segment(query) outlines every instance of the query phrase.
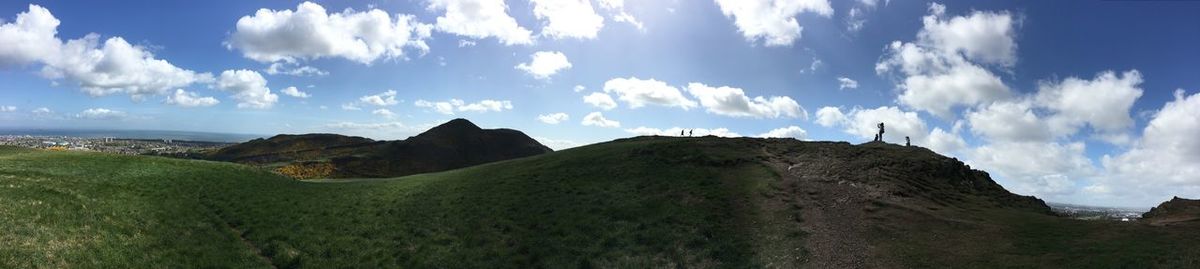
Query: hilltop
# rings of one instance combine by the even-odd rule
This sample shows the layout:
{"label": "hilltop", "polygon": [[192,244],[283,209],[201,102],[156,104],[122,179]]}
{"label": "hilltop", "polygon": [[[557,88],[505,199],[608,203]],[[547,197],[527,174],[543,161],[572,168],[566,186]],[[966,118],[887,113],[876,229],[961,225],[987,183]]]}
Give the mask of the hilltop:
{"label": "hilltop", "polygon": [[1177,197],[1173,197],[1173,199],[1162,203],[1158,206],[1153,208],[1144,214],[1142,221],[1155,225],[1173,225],[1189,223],[1195,223],[1200,221],[1200,200],[1185,199]]}
{"label": "hilltop", "polygon": [[392,141],[375,141],[367,138],[329,134],[279,135],[266,139],[258,139],[226,147],[207,154],[204,159],[235,162],[270,167],[283,174],[298,178],[392,177],[454,169],[486,163],[547,153],[553,151],[518,130],[506,129],[483,129],[465,119],[454,119],[408,139]]}
{"label": "hilltop", "polygon": [[1189,247],[1200,238],[1196,230],[1128,223],[1078,221],[1054,216],[1040,199],[1008,193],[982,172],[923,148],[876,143],[806,142],[789,139],[637,137],[441,172],[386,179],[331,183],[299,182],[250,166],[231,163],[89,153],[0,149],[0,189],[0,226],[9,229],[0,235],[0,251],[0,267],[208,267],[563,268],[760,267],[863,268],[894,267],[923,268],[1185,268],[1200,265],[1200,249]]}

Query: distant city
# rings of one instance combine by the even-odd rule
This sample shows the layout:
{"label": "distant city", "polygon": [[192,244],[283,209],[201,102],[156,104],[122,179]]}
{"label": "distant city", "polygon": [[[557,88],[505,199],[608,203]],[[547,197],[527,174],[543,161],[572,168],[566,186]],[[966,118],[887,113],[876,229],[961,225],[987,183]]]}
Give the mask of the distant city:
{"label": "distant city", "polygon": [[1149,209],[1129,208],[1120,208],[1092,206],[1056,203],[1049,202],[1048,205],[1057,213],[1074,219],[1089,220],[1126,221],[1134,221],[1140,219],[1144,213]]}
{"label": "distant city", "polygon": [[256,135],[174,131],[111,130],[27,129],[0,129],[0,145],[8,145],[53,150],[91,151],[131,155],[164,155],[184,157],[191,154],[261,137]]}

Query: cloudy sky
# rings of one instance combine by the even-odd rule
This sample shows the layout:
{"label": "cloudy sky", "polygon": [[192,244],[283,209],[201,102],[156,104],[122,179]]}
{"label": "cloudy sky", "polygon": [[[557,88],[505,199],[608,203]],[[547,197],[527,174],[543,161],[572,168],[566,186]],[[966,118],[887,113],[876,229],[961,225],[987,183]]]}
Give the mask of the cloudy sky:
{"label": "cloudy sky", "polygon": [[677,134],[680,129],[694,129],[697,135],[794,137],[801,139],[864,142],[872,138],[876,121],[888,124],[887,141],[901,144],[904,138],[988,171],[1009,190],[1054,201],[1104,205],[1149,206],[1175,195],[1197,198],[1200,192],[1200,125],[1200,3],[1185,1],[943,1],[716,0],[712,1],[632,0],[412,0],[404,1],[61,1],[0,3],[0,127],[147,129],[263,134],[329,132],[397,140],[452,118],[465,117],[485,127],[515,127],[558,149],[635,135]]}

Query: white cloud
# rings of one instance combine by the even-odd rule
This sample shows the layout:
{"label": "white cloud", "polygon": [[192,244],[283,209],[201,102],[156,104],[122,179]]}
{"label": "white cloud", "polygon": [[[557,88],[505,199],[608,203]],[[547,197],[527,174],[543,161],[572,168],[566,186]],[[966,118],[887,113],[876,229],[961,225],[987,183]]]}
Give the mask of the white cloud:
{"label": "white cloud", "polygon": [[538,115],[538,120],[544,123],[549,124],[557,124],[569,120],[569,115],[565,113],[554,113],[548,114]]}
{"label": "white cloud", "polygon": [[1070,143],[1013,141],[1015,142],[1000,142],[981,146],[970,151],[970,165],[998,174],[1000,179],[1009,181],[1004,185],[1017,193],[1037,195],[1044,197],[1070,194],[1075,190],[1074,182],[1094,174],[1095,170],[1090,160],[1085,156],[1086,148],[1083,142]]}
{"label": "white cloud", "polygon": [[815,123],[825,127],[832,127],[836,125],[840,124],[848,120],[845,115],[841,112],[839,108],[835,107],[830,107],[826,106],[819,109],[816,113],[816,118]]}
{"label": "white cloud", "polygon": [[5,45],[0,47],[0,66],[6,66],[21,65],[44,61],[59,54],[62,43],[56,36],[57,31],[60,21],[51,14],[49,10],[37,5],[29,4],[28,11],[17,14],[16,20],[10,23],[4,23],[0,19],[0,43]]}
{"label": "white cloud", "polygon": [[644,30],[644,25],[636,18],[624,10],[624,0],[599,0],[598,2],[602,8],[613,12],[612,17],[613,21],[628,23],[639,30]]}
{"label": "white cloud", "polygon": [[742,89],[725,86],[715,88],[699,83],[689,83],[687,87],[689,93],[698,99],[708,112],[720,115],[735,117],[778,118],[782,116],[794,118],[800,117],[807,118],[807,112],[794,100],[789,97],[772,96],[768,98],[760,96],[752,98],[747,97]]}
{"label": "white cloud", "polygon": [[325,125],[326,128],[335,129],[396,129],[405,127],[406,126],[399,122],[370,123],[341,122],[338,122]]}
{"label": "white cloud", "polygon": [[362,108],[352,103],[344,103],[346,104],[342,104],[341,107],[344,110],[351,111],[355,111],[362,110]]}
{"label": "white cloud", "polygon": [[898,100],[903,105],[928,112],[946,119],[952,118],[954,107],[968,106],[1006,99],[1012,94],[1009,89],[995,74],[978,64],[991,64],[1007,67],[1015,63],[1015,22],[1007,12],[994,13],[977,11],[966,17],[954,17],[944,21],[944,6],[932,3],[929,14],[923,20],[924,26],[917,36],[917,41],[910,43],[895,41],[887,47],[887,54],[876,66],[876,72],[880,74],[895,72],[904,76],[897,86],[903,91]]}
{"label": "white cloud", "polygon": [[600,92],[595,92],[590,94],[583,97],[584,102],[598,108],[605,110],[610,110],[617,107],[617,104],[608,94]]}
{"label": "white cloud", "polygon": [[797,126],[788,126],[786,127],[774,129],[762,134],[758,135],[758,137],[771,138],[793,138],[803,140],[807,138],[807,131]]}
{"label": "white cloud", "polygon": [[1200,94],[1185,95],[1183,90],[1176,90],[1174,100],[1164,105],[1147,124],[1140,139],[1136,140],[1129,151],[1113,156],[1105,155],[1100,159],[1106,172],[1097,187],[1109,189],[1116,195],[1142,203],[1157,203],[1176,195],[1181,196],[1200,196],[1200,142],[1195,134],[1200,133]]}
{"label": "white cloud", "polygon": [[975,11],[966,16],[958,16],[947,19],[943,19],[945,7],[938,4],[932,3],[930,9],[931,14],[923,18],[923,28],[918,34],[918,41],[929,47],[937,48],[947,53],[964,55],[968,59],[981,63],[998,64],[1005,66],[1012,66],[1016,61],[1016,52],[1017,46],[1014,40],[1017,23],[1008,12],[993,12]]}
{"label": "white cloud", "polygon": [[233,98],[238,101],[238,108],[266,109],[272,107],[278,100],[278,95],[271,93],[269,88],[266,86],[267,82],[257,71],[244,70],[229,70],[223,71],[217,80],[216,84],[217,88],[226,91],[230,91],[234,93]]}
{"label": "white cloud", "polygon": [[618,121],[610,120],[604,117],[601,112],[593,112],[586,115],[582,120],[581,124],[585,126],[594,126],[608,128],[615,128],[620,127],[620,123]]}
{"label": "white cloud", "polygon": [[425,100],[418,100],[413,104],[418,107],[429,108],[440,114],[453,115],[457,112],[484,112],[493,111],[497,112],[506,110],[510,110],[514,107],[509,100],[484,100],[474,103],[468,103],[459,99],[451,99],[443,102],[433,102]]}
{"label": "white cloud", "polygon": [[1041,83],[1036,99],[1038,104],[1057,113],[1048,120],[1062,129],[1074,129],[1084,124],[1105,133],[1120,132],[1132,127],[1134,122],[1130,115],[1133,104],[1144,92],[1139,86],[1143,79],[1137,70],[1132,70],[1119,75],[1111,71],[1102,72],[1092,80],[1087,80],[1071,77],[1060,82]]}
{"label": "white cloud", "polygon": [[587,88],[582,85],[576,85],[572,88],[574,92],[581,92],[585,90]]}
{"label": "white cloud", "polygon": [[311,66],[303,66],[295,63],[279,62],[272,63],[265,69],[263,71],[270,75],[280,75],[303,76],[323,76],[328,75],[328,72],[316,68]]}
{"label": "white cloud", "polygon": [[432,11],[444,11],[443,15],[436,18],[436,29],[443,32],[479,39],[494,37],[506,45],[528,45],[534,42],[530,31],[518,25],[515,19],[507,14],[507,7],[503,0],[430,0],[428,9]]}
{"label": "white cloud", "polygon": [[299,98],[308,98],[311,96],[307,93],[299,90],[296,87],[292,86],[282,89],[280,92],[286,95]]}
{"label": "white cloud", "polygon": [[418,23],[413,15],[397,14],[393,17],[386,12],[376,9],[360,12],[349,9],[339,13],[327,13],[325,8],[318,4],[310,2],[302,2],[294,10],[279,10],[259,9],[254,15],[241,17],[237,22],[236,28],[226,43],[227,48],[240,50],[246,58],[262,62],[286,61],[291,62],[301,59],[332,58],[339,57],[366,64],[381,58],[399,58],[405,56],[404,48],[415,49],[423,54],[430,49],[424,40],[429,38],[432,26]]}
{"label": "white cloud", "polygon": [[958,134],[957,130],[953,130],[948,132],[940,128],[935,127],[924,141],[916,141],[918,146],[924,146],[936,152],[953,156],[957,156],[957,153],[968,147],[964,139]]}
{"label": "white cloud", "polygon": [[858,82],[852,79],[845,77],[838,77],[837,79],[839,83],[839,89],[854,89],[858,88]]}
{"label": "white cloud", "polygon": [[619,100],[626,102],[630,108],[639,108],[649,104],[658,105],[668,107],[677,107],[687,110],[697,106],[696,102],[685,97],[678,89],[663,82],[652,79],[643,80],[635,77],[628,78],[616,78],[608,80],[604,85],[603,90],[607,93],[615,93]]}
{"label": "white cloud", "polygon": [[126,113],[120,111],[112,110],[104,108],[89,108],[75,115],[76,118],[86,119],[101,120],[106,120],[121,119],[126,117]]}
{"label": "white cloud", "polygon": [[17,110],[18,108],[14,106],[0,106],[0,112],[12,112]]}
{"label": "white cloud", "polygon": [[458,47],[462,48],[463,47],[472,47],[478,44],[474,41],[468,40],[459,40]]}
{"label": "white cloud", "polygon": [[1031,102],[1027,101],[1007,101],[1003,102],[996,102],[967,113],[966,118],[971,127],[973,133],[993,141],[1049,141],[1056,137],[1054,133],[1043,119],[1034,113]]}
{"label": "white cloud", "polygon": [[529,63],[521,63],[513,67],[523,71],[537,79],[547,79],[561,70],[570,69],[572,65],[563,53],[555,51],[539,51],[534,53],[530,56],[531,60]]}
{"label": "white cloud", "polygon": [[173,95],[168,95],[165,101],[166,104],[175,105],[183,107],[206,107],[215,105],[219,103],[219,101],[213,97],[202,97],[193,92],[189,92],[182,89],[176,89]]}
{"label": "white cloud", "polygon": [[400,102],[396,99],[397,91],[393,90],[387,90],[385,92],[373,95],[369,95],[360,97],[359,100],[361,103],[378,106],[390,106],[398,104]]}
{"label": "white cloud", "polygon": [[45,115],[53,113],[53,111],[46,107],[42,107],[31,110],[31,113],[38,115]]}
{"label": "white cloud", "polygon": [[554,150],[560,150],[577,147],[584,144],[577,142],[571,140],[557,139],[546,138],[546,137],[535,136],[531,138],[533,138],[542,144]]}
{"label": "white cloud", "polygon": [[391,111],[387,109],[381,108],[373,111],[372,110],[372,114],[376,115],[381,116],[388,119],[395,117],[395,114]]}
{"label": "white cloud", "polygon": [[535,17],[545,22],[540,35],[558,39],[568,38],[589,39],[594,39],[603,26],[604,19],[594,11],[589,0],[530,0]]}
{"label": "white cloud", "polygon": [[748,41],[753,42],[760,40],[767,46],[790,46],[796,39],[800,38],[803,29],[794,17],[802,13],[810,12],[826,17],[832,16],[833,10],[828,0],[715,0],[725,16],[734,19],[734,24]]}
{"label": "white cloud", "polygon": [[199,73],[177,67],[167,61],[155,58],[153,54],[144,48],[130,44],[120,37],[110,37],[101,44],[98,34],[89,34],[82,38],[63,42],[56,35],[60,21],[51,14],[49,10],[37,5],[29,5],[29,11],[18,14],[14,22],[0,25],[0,44],[5,44],[0,50],[0,66],[11,65],[42,64],[41,74],[48,79],[68,79],[77,82],[82,91],[92,96],[102,96],[114,94],[128,94],[137,101],[149,95],[162,95],[172,89],[184,87],[194,83],[205,83],[212,80],[212,74]]}
{"label": "white cloud", "polygon": [[721,137],[741,137],[740,134],[733,132],[726,128],[717,128],[713,129],[699,128],[688,128],[674,127],[667,129],[661,129],[646,127],[639,127],[631,129],[624,130],[629,133],[641,136],[648,136],[652,135],[665,136],[680,136],[681,132],[685,136],[689,135],[696,136],[707,136],[709,135]]}

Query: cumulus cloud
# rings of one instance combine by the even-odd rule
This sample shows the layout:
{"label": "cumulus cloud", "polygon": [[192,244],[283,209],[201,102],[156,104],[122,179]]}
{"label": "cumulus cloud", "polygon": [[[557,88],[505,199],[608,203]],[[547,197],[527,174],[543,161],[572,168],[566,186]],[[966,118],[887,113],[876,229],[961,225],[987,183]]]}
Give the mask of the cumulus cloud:
{"label": "cumulus cloud", "polygon": [[518,25],[515,19],[507,13],[507,6],[503,0],[430,0],[428,9],[432,11],[440,11],[444,13],[436,19],[436,30],[444,32],[479,39],[495,37],[504,45],[525,45],[533,43],[532,32]]}
{"label": "cumulus cloud", "polygon": [[1119,132],[1132,127],[1134,122],[1130,115],[1133,104],[1144,92],[1140,87],[1143,78],[1137,70],[1131,70],[1119,75],[1111,71],[1106,71],[1099,74],[1092,80],[1087,80],[1071,77],[1058,82],[1049,82],[1041,84],[1035,100],[1039,104],[1056,113],[1050,119],[1051,123],[1061,126],[1060,129],[1073,129],[1085,124],[1103,132]]}
{"label": "cumulus cloud", "polygon": [[424,40],[430,37],[432,26],[417,22],[414,16],[402,14],[391,15],[379,9],[373,9],[363,12],[348,9],[338,13],[328,13],[321,5],[310,2],[302,2],[293,10],[281,10],[259,9],[254,15],[244,16],[237,21],[236,28],[226,43],[227,48],[240,50],[244,57],[262,62],[274,62],[279,61],[294,62],[300,59],[333,58],[343,58],[366,64],[381,58],[399,58],[405,55],[404,49],[416,49],[423,54],[430,49]]}
{"label": "cumulus cloud", "polygon": [[576,85],[571,89],[575,92],[581,92],[585,90],[586,88],[585,86],[581,85]]}
{"label": "cumulus cloud", "polygon": [[292,86],[282,89],[280,92],[286,95],[298,98],[308,98],[311,96],[307,93],[299,90],[296,87]]}
{"label": "cumulus cloud", "polygon": [[819,109],[816,113],[817,118],[815,121],[816,124],[826,127],[832,127],[840,124],[848,120],[845,115],[839,108],[835,107],[830,107],[826,106]]}
{"label": "cumulus cloud", "polygon": [[740,134],[733,132],[726,128],[717,128],[713,129],[699,128],[688,128],[674,127],[667,129],[661,129],[646,127],[639,127],[631,129],[626,129],[625,132],[641,136],[650,136],[654,135],[661,136],[679,136],[683,132],[685,136],[689,130],[692,136],[707,136],[709,135],[721,137],[741,137]]}
{"label": "cumulus cloud", "polygon": [[86,119],[101,120],[106,120],[121,119],[126,117],[126,113],[120,111],[112,110],[104,108],[89,108],[75,115],[76,118]]}
{"label": "cumulus cloud", "polygon": [[396,99],[397,91],[393,90],[388,90],[379,94],[363,96],[359,98],[359,102],[366,104],[378,106],[390,106],[398,104],[400,102]]}
{"label": "cumulus cloud", "polygon": [[772,96],[768,98],[760,96],[749,98],[742,89],[725,86],[717,87],[712,87],[699,83],[689,83],[687,89],[690,94],[698,99],[708,112],[720,115],[735,117],[776,118],[783,116],[794,118],[800,117],[807,118],[807,112],[794,100],[789,97]]}
{"label": "cumulus cloud", "polygon": [[186,91],[182,89],[176,89],[173,95],[169,95],[165,101],[166,104],[175,105],[183,107],[206,107],[215,105],[220,102],[214,97],[202,97],[195,93]]}
{"label": "cumulus cloud", "polygon": [[1032,103],[1026,100],[996,102],[967,113],[966,118],[971,127],[972,132],[992,141],[1050,141],[1055,137],[1054,133],[1043,119],[1033,112]]}
{"label": "cumulus cloud", "polygon": [[353,103],[344,103],[346,104],[342,104],[341,107],[344,110],[350,111],[354,111],[363,110],[361,109],[363,108],[359,107]]}
{"label": "cumulus cloud", "polygon": [[372,114],[384,117],[385,118],[390,119],[394,117],[396,115],[391,111],[389,110],[384,108],[380,108],[373,111],[372,110]]}
{"label": "cumulus cloud", "polygon": [[331,129],[369,129],[373,130],[384,129],[393,129],[402,128],[406,126],[399,122],[368,123],[342,122],[338,122],[336,123],[326,124],[325,127]]}
{"label": "cumulus cloud", "polygon": [[53,111],[46,107],[41,107],[30,111],[34,114],[37,115],[46,115],[51,114],[54,112]]}
{"label": "cumulus cloud", "polygon": [[603,110],[610,110],[617,107],[617,104],[608,94],[600,92],[595,92],[590,94],[583,97],[583,101],[586,103]]}
{"label": "cumulus cloud", "polygon": [[487,112],[492,111],[497,112],[506,110],[510,110],[514,107],[509,100],[483,100],[473,103],[468,103],[459,99],[449,99],[451,100],[440,102],[433,102],[425,100],[418,100],[413,104],[418,107],[427,108],[431,109],[435,112],[447,115],[453,115],[457,112]]}
{"label": "cumulus cloud", "polygon": [[17,110],[18,108],[15,106],[0,106],[0,112],[13,112]]}
{"label": "cumulus cloud", "polygon": [[839,83],[839,88],[840,90],[849,89],[854,89],[858,88],[858,82],[852,79],[845,77],[838,77],[837,79]]}
{"label": "cumulus cloud", "polygon": [[554,113],[548,114],[538,115],[538,120],[544,123],[549,124],[557,124],[569,120],[569,115],[565,113]]}
{"label": "cumulus cloud", "polygon": [[813,13],[825,17],[830,17],[834,11],[827,0],[715,0],[721,11],[725,16],[733,19],[735,25],[743,35],[748,42],[756,42],[761,39],[765,46],[790,46],[796,39],[800,38],[803,27],[800,26],[795,17],[802,13]]}
{"label": "cumulus cloud", "polygon": [[534,53],[530,56],[531,61],[527,63],[521,63],[515,66],[514,69],[522,70],[536,79],[546,79],[562,70],[569,69],[573,66],[563,53],[555,51],[539,51]]}
{"label": "cumulus cloud", "polygon": [[619,100],[626,102],[630,108],[639,108],[650,104],[668,107],[677,107],[687,110],[697,106],[696,102],[685,97],[678,88],[669,85],[664,82],[652,79],[645,80],[634,77],[628,78],[616,78],[606,81],[603,87],[604,92],[617,94]]}
{"label": "cumulus cloud", "polygon": [[557,39],[567,38],[588,39],[593,39],[604,25],[604,19],[595,12],[589,0],[531,0],[534,16],[539,19],[544,21],[544,25],[541,31],[541,35]]}
{"label": "cumulus cloud", "polygon": [[1148,204],[1163,201],[1174,195],[1200,195],[1200,140],[1196,140],[1196,134],[1200,132],[1200,94],[1185,95],[1184,90],[1177,90],[1173,101],[1167,103],[1153,116],[1143,131],[1142,137],[1136,140],[1129,151],[1114,155],[1104,155],[1101,159],[1106,174],[1095,187],[1110,190],[1114,195]]}
{"label": "cumulus cloud", "polygon": [[328,72],[319,69],[311,66],[303,66],[295,63],[279,62],[272,63],[265,69],[263,71],[270,75],[280,75],[303,76],[323,76],[328,75]]}
{"label": "cumulus cloud", "polygon": [[229,70],[223,71],[216,81],[216,87],[224,91],[229,91],[233,93],[232,98],[238,101],[238,108],[266,109],[272,107],[278,100],[278,95],[271,93],[269,88],[266,86],[267,82],[258,72],[250,70]]}
{"label": "cumulus cloud", "polygon": [[1094,166],[1085,155],[1086,147],[1084,143],[1078,142],[1065,143],[1012,141],[1013,142],[999,142],[981,146],[970,151],[969,155],[970,163],[978,168],[998,174],[1000,179],[1007,181],[1006,186],[1018,193],[1044,196],[1053,196],[1069,194],[1075,190],[1074,181],[1095,174]]}
{"label": "cumulus cloud", "polygon": [[884,58],[875,67],[877,73],[899,73],[903,78],[897,86],[903,91],[898,100],[903,105],[928,112],[943,118],[952,118],[954,107],[969,106],[1005,99],[1011,95],[1010,89],[994,74],[982,65],[1009,67],[1016,62],[1015,21],[1008,12],[990,12],[976,11],[969,15],[945,19],[945,7],[935,3],[930,5],[930,14],[923,18],[924,27],[920,31],[915,42],[908,43],[896,41],[889,45]]}
{"label": "cumulus cloud", "polygon": [[807,131],[797,126],[788,126],[786,127],[774,129],[762,134],[759,134],[758,137],[769,138],[793,138],[803,140],[807,138]]}
{"label": "cumulus cloud", "polygon": [[601,112],[593,112],[586,115],[582,120],[581,124],[585,126],[592,126],[608,128],[615,128],[620,127],[620,123],[617,121],[606,119]]}

